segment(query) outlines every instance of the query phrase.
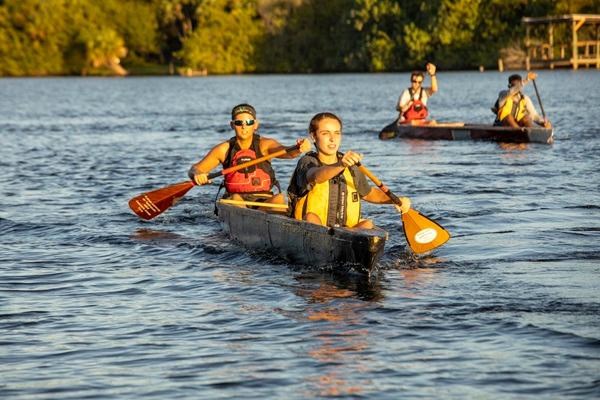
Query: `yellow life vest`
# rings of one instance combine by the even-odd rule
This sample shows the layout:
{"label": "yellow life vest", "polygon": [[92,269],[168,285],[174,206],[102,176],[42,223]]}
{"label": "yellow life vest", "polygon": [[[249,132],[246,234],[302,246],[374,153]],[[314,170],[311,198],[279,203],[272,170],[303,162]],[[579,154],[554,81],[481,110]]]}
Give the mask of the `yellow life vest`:
{"label": "yellow life vest", "polygon": [[520,99],[516,102],[514,101],[513,96],[508,96],[505,101],[502,107],[499,108],[498,113],[498,121],[503,121],[508,115],[512,115],[514,119],[518,122],[524,118],[526,114],[526,105],[524,96],[520,94]]}
{"label": "yellow life vest", "polygon": [[347,167],[342,173],[327,181],[315,184],[310,191],[296,200],[294,211],[294,218],[302,221],[308,212],[316,214],[324,225],[332,227],[337,226],[354,227],[360,220],[360,196],[357,190],[353,174]]}

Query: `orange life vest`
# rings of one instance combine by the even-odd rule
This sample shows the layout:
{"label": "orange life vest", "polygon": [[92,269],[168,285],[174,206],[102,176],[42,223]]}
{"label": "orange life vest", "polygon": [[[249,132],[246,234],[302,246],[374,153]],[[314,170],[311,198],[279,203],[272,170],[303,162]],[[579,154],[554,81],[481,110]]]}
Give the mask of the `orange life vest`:
{"label": "orange life vest", "polygon": [[[273,170],[269,161],[265,161],[260,163],[232,173],[225,175],[224,185],[228,193],[270,193],[272,188],[276,183],[275,175]],[[263,156],[260,149],[260,136],[255,134],[249,149],[240,149],[236,136],[229,140],[229,149],[222,167],[227,168],[259,158]]]}
{"label": "orange life vest", "polygon": [[423,92],[423,88],[420,89],[419,96],[418,100],[413,100],[414,94],[411,87],[409,89],[410,99],[414,101],[411,105],[402,115],[405,119],[401,123],[407,123],[413,120],[422,120],[427,118],[428,114],[427,106],[421,101]]}

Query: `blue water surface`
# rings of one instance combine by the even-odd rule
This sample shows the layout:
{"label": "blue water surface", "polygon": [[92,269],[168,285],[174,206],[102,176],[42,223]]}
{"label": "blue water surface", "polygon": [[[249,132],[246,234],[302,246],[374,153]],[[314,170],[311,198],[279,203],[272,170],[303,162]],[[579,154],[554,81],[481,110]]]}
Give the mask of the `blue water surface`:
{"label": "blue water surface", "polygon": [[[1,79],[0,88],[0,397],[14,399],[87,399],[309,398],[590,399],[600,397],[600,130],[596,115],[600,105],[600,71],[540,71],[538,84],[544,108],[555,127],[556,143],[517,145],[467,141],[377,140],[379,130],[396,118],[395,103],[410,74],[284,75],[203,77]],[[351,276],[341,277],[257,255],[227,240],[212,210],[217,185],[194,188],[178,204],[152,221],[139,220],[129,209],[126,201],[140,193],[185,180],[187,169],[217,143],[233,135],[228,125],[231,106],[248,101],[257,107],[261,133],[288,145],[305,135],[309,119],[318,111],[335,111],[344,121],[343,149],[363,152],[365,165],[398,194],[411,197],[414,208],[444,224],[454,237],[430,256],[415,258],[406,251],[399,215],[392,207],[366,205],[363,212],[391,233],[378,275],[370,281]],[[430,99],[431,116],[439,121],[492,122],[491,108],[509,73],[439,72],[440,91]],[[285,187],[296,161],[278,160],[273,163]],[[537,102],[531,86],[525,90]]]}

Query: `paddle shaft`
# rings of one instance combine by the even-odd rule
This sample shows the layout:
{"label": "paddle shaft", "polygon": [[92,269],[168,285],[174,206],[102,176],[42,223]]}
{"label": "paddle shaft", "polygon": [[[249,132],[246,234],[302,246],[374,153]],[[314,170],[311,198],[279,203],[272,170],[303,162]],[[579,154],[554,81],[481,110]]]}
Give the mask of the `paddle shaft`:
{"label": "paddle shaft", "polygon": [[208,174],[208,180],[213,179],[223,175],[226,175],[237,171],[260,163],[271,159],[299,149],[299,145],[293,145],[285,148],[279,151],[272,153],[266,155],[257,159],[241,164],[224,169],[220,171]]}
{"label": "paddle shaft", "polygon": [[364,174],[381,190],[396,204],[400,206],[402,205],[402,201],[386,186],[374,175],[365,167],[361,163],[357,164],[360,171]]}
{"label": "paddle shaft", "polygon": [[532,79],[533,84],[536,94],[542,113],[544,120],[546,120],[546,114],[544,110],[544,109],[538,89],[536,84],[536,80],[534,79]]}

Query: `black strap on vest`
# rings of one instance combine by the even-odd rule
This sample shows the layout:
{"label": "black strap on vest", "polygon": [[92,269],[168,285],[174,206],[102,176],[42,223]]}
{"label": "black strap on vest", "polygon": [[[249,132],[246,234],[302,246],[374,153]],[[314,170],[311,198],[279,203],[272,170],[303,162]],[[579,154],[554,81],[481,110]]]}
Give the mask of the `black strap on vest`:
{"label": "black strap on vest", "polygon": [[[414,93],[412,89],[413,88],[408,88],[410,97],[410,100],[413,100],[413,97]],[[423,92],[423,87],[420,88],[419,96],[418,100],[421,101]]]}
{"label": "black strap on vest", "polygon": [[[235,136],[229,139],[229,148],[227,154],[223,163],[223,167],[227,168],[231,167],[232,160],[234,155],[241,149],[237,141],[237,139]],[[254,134],[250,148],[255,152],[256,158],[264,157],[260,149],[260,135]]]}

